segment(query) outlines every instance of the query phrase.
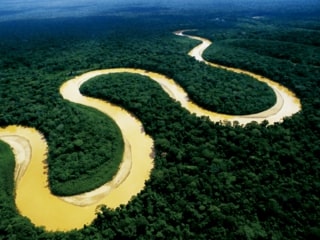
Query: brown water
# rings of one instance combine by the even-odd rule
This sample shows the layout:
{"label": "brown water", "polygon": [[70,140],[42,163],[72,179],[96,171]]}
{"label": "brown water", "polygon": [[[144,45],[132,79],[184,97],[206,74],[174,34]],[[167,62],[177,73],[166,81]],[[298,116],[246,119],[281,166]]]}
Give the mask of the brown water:
{"label": "brown water", "polygon": [[[89,194],[86,197],[89,202],[93,199],[94,204],[83,207],[68,203],[57,196],[52,195],[48,187],[47,176],[47,170],[45,162],[47,149],[47,145],[41,134],[36,129],[13,126],[0,130],[0,138],[10,144],[15,151],[15,154],[19,153],[20,164],[16,166],[16,170],[20,168],[24,161],[28,162],[30,156],[31,158],[28,168],[23,171],[19,171],[22,175],[21,180],[17,182],[16,191],[16,204],[21,214],[28,217],[36,226],[44,226],[48,230],[69,230],[77,228],[82,228],[84,224],[89,224],[95,217],[95,210],[98,205],[104,204],[111,208],[116,208],[121,204],[125,204],[135,195],[143,189],[145,180],[149,178],[150,172],[153,166],[152,152],[153,144],[152,139],[141,131],[142,124],[125,111],[119,108],[111,106],[107,107],[109,113],[113,113],[116,119],[120,119],[119,125],[128,142],[130,142],[129,151],[132,158],[129,170],[120,168],[125,173],[123,178],[118,179],[121,184],[118,186],[111,186],[111,189],[100,189],[100,193],[107,190],[108,195],[100,194]],[[105,102],[92,100],[89,104],[95,104],[96,108],[105,108]],[[83,101],[89,101],[86,97]],[[26,140],[29,144],[24,144]]]}
{"label": "brown water", "polygon": [[[207,116],[213,121],[237,121],[241,124],[253,121],[262,122],[265,118],[271,123],[280,121],[285,117],[290,116],[301,109],[300,101],[289,90],[274,82],[261,76],[237,69],[230,68],[206,62],[214,67],[219,67],[231,71],[248,74],[260,81],[264,81],[276,91],[277,103],[270,109],[261,113],[243,116],[233,116],[211,112],[204,109],[191,102],[183,89],[172,80],[163,75],[139,69],[120,68],[91,71],[68,81],[60,87],[60,93],[67,100],[95,108],[110,116],[115,120],[122,132],[125,142],[125,157],[118,173],[114,180],[93,191],[75,196],[60,198],[52,195],[48,187],[46,166],[45,162],[47,149],[47,145],[41,134],[34,129],[11,126],[5,129],[0,129],[0,138],[8,142],[15,150],[17,164],[16,171],[20,172],[16,188],[16,204],[21,214],[30,218],[32,222],[38,226],[44,226],[48,230],[69,230],[77,228],[82,228],[84,224],[89,224],[95,217],[95,210],[98,205],[104,204],[111,208],[127,203],[144,188],[145,181],[149,179],[153,164],[153,140],[142,131],[143,127],[139,121],[126,111],[118,107],[97,99],[82,96],[78,89],[86,81],[98,75],[122,72],[128,72],[148,76],[159,83],[169,96],[180,102],[183,107],[199,116]],[[211,44],[208,40],[196,37],[203,42],[188,54],[194,56],[197,60],[202,61],[202,52]],[[30,164],[24,175],[22,173],[25,169],[30,159]],[[12,139],[8,136],[17,136]],[[177,34],[182,36],[182,31]]]}
{"label": "brown water", "polygon": [[265,83],[271,88],[272,88],[276,96],[276,103],[270,108],[262,112],[254,114],[246,115],[235,115],[213,114],[205,110],[201,109],[200,112],[196,111],[198,116],[208,116],[213,121],[232,121],[236,121],[240,124],[246,124],[253,121],[260,123],[266,119],[271,124],[282,121],[284,117],[288,117],[293,115],[301,110],[301,104],[299,99],[295,95],[295,94],[285,87],[274,81],[263,76],[240,69],[229,67],[224,66],[219,64],[211,63],[202,58],[203,53],[212,43],[210,40],[196,36],[184,34],[185,31],[191,31],[189,30],[181,30],[173,33],[179,36],[186,37],[202,42],[191,50],[188,55],[195,58],[195,59],[213,67],[227,70],[235,73],[244,74],[252,77],[257,80]]}

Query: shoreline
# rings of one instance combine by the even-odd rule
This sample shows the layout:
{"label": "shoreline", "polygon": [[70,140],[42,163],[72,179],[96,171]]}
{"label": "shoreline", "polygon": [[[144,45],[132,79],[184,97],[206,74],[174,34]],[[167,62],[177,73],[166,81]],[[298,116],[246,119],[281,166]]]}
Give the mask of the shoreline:
{"label": "shoreline", "polygon": [[[208,65],[213,67],[222,69],[236,73],[244,74],[253,78],[258,81],[266,83],[274,92],[276,96],[276,101],[274,105],[270,108],[264,111],[258,113],[243,115],[224,115],[226,116],[230,116],[229,121],[236,121],[243,125],[253,121],[260,123],[265,120],[268,120],[269,124],[273,124],[277,122],[281,122],[284,117],[288,117],[300,111],[302,107],[300,101],[292,91],[280,84],[272,80],[261,75],[237,68],[224,66],[219,64],[213,63],[206,61],[203,57],[203,52],[213,43],[209,40],[201,37],[185,34],[183,32],[191,31],[195,31],[195,29],[190,29],[184,30],[175,31],[174,34],[178,36],[185,37],[202,42],[188,52],[188,55],[194,58],[198,61],[203,62]],[[214,118],[213,121],[217,121]]]}
{"label": "shoreline", "polygon": [[21,177],[22,178],[26,171],[29,165],[31,158],[32,151],[31,146],[28,140],[24,136],[20,135],[8,135],[8,128],[7,128],[2,131],[0,131],[0,139],[10,145],[14,154],[15,158],[15,165],[14,178],[15,184],[20,181]]}

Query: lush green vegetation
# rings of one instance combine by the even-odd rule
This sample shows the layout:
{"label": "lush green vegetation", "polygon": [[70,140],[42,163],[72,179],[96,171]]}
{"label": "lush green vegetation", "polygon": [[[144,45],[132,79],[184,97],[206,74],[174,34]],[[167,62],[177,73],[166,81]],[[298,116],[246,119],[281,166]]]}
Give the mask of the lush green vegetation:
{"label": "lush green vegetation", "polygon": [[[9,198],[14,198],[12,190],[14,189],[14,167],[15,165],[14,160],[14,156],[8,144],[5,143],[1,141],[0,144],[1,160],[0,164],[1,164],[1,176],[0,182],[2,187],[1,190],[1,200],[4,195],[4,199]],[[2,201],[5,205],[10,206],[14,206],[13,202],[10,202]]]}
{"label": "lush green vegetation", "polygon": [[[154,168],[144,190],[127,205],[113,211],[103,206],[92,224],[79,231],[48,233],[41,228],[35,227],[25,218],[19,215],[14,207],[13,192],[13,160],[7,146],[1,144],[1,169],[0,239],[162,239],[169,236],[173,239],[307,239],[320,237],[319,185],[320,173],[320,110],[320,71],[315,60],[319,59],[319,31],[313,29],[319,28],[319,21],[302,22],[303,28],[296,29],[287,19],[258,19],[219,14],[207,12],[199,17],[197,13],[174,14],[125,18],[121,17],[108,17],[5,23],[1,23],[0,34],[1,40],[0,55],[0,126],[18,124],[35,127],[44,133],[49,145],[49,180],[51,189],[56,193],[71,193],[70,185],[80,189],[89,182],[100,181],[102,172],[93,173],[102,166],[103,172],[111,163],[103,157],[118,155],[123,143],[119,131],[110,120],[97,111],[64,101],[59,94],[59,86],[69,78],[89,70],[114,67],[136,67],[161,73],[173,78],[200,104],[220,112],[251,111],[253,106],[247,107],[247,97],[254,99],[259,107],[252,111],[266,108],[272,103],[274,96],[261,85],[249,78],[211,68],[188,57],[186,53],[197,43],[188,39],[175,36],[170,32],[182,28],[199,28],[197,34],[212,39],[215,44],[205,53],[206,59],[263,74],[293,90],[301,99],[304,110],[280,124],[271,125],[251,123],[245,127],[215,124],[204,118],[199,118],[187,112],[165,94],[157,84],[144,77],[130,74],[112,74],[89,81],[81,90],[86,94],[111,101],[125,107],[141,120],[147,133],[154,137],[156,154]],[[225,89],[239,90],[237,102]],[[250,93],[245,89],[248,84],[259,93]],[[306,54],[303,49],[311,50],[314,55]],[[282,49],[288,44],[294,47]],[[298,48],[302,54],[295,55]],[[265,43],[268,48],[261,49]]]}
{"label": "lush green vegetation", "polygon": [[265,84],[245,75],[236,74],[219,69],[212,70],[212,67],[202,65],[196,64],[191,64],[190,70],[181,72],[174,75],[174,78],[183,85],[188,93],[190,98],[207,109],[217,112],[235,115],[251,114],[265,110],[271,107],[275,102],[275,95],[272,90]]}
{"label": "lush green vegetation", "polygon": [[[14,156],[11,150],[9,145],[1,141],[0,142],[0,154],[1,152],[0,161],[0,187],[0,211],[2,219],[0,226],[0,239],[36,239],[41,231],[39,229],[35,229],[29,219],[26,218],[19,215],[18,214],[14,201],[14,166],[15,168]],[[23,232],[20,231],[24,228]]]}
{"label": "lush green vegetation", "polygon": [[[117,172],[119,164],[122,158],[123,142],[120,130],[114,122],[103,114],[93,109],[70,103],[61,99],[61,97],[56,93],[45,91],[47,85],[49,90],[51,84],[41,83],[40,79],[28,81],[28,72],[26,76],[16,77],[18,78],[10,81],[10,77],[1,81],[1,93],[4,97],[1,112],[1,125],[6,125],[15,124],[34,127],[42,132],[49,144],[49,152],[47,162],[49,166],[49,180],[52,193],[59,195],[71,195],[94,189],[109,180],[111,180],[113,175]],[[13,87],[8,89],[8,84]],[[92,172],[96,174],[92,178]],[[94,151],[89,151],[89,149],[94,149]],[[20,95],[21,91],[25,93]]]}
{"label": "lush green vegetation", "polygon": [[[67,113],[58,112],[69,118],[61,123],[49,120],[49,126],[56,131],[51,133],[49,138],[55,144],[49,145],[52,149],[50,157],[49,179],[52,192],[57,195],[72,195],[76,193],[80,193],[97,188],[112,178],[118,170],[123,155],[124,145],[120,129],[112,120],[105,117],[105,115],[92,108],[85,107],[80,105],[72,104]],[[93,148],[93,152],[88,150]]]}
{"label": "lush green vegetation", "polygon": [[282,41],[277,40],[269,40],[249,38],[250,39],[238,39],[226,40],[222,42],[220,46],[223,48],[227,46],[247,51],[251,51],[259,55],[272,57],[278,59],[288,60],[294,63],[299,64],[304,64],[309,65],[320,66],[320,58],[319,60],[320,51],[318,47],[311,45],[294,43],[290,42],[290,38]]}

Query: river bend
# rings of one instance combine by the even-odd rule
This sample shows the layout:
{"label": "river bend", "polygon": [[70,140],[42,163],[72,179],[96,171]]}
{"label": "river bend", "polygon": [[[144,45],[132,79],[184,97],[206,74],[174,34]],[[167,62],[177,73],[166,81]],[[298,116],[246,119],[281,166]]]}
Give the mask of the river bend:
{"label": "river bend", "polygon": [[140,121],[123,109],[104,101],[84,96],[80,93],[79,89],[82,84],[96,76],[108,74],[125,72],[143,75],[159,83],[163,90],[172,98],[180,103],[182,107],[187,109],[190,113],[194,113],[198,116],[208,116],[213,122],[238,121],[241,125],[252,121],[261,122],[266,119],[271,124],[282,121],[284,117],[289,117],[301,110],[301,103],[290,90],[267,78],[244,70],[228,67],[208,62],[201,57],[204,50],[212,44],[209,40],[194,36],[184,34],[184,31],[176,31],[176,35],[197,40],[202,42],[190,51],[189,55],[206,64],[233,72],[246,74],[269,85],[276,94],[276,104],[268,110],[256,114],[236,116],[216,113],[202,108],[190,101],[186,92],[173,80],[161,74],[140,69],[124,68],[103,69],[88,72],[67,81],[61,86],[60,91],[63,98],[69,101],[95,108],[113,118],[121,130],[125,143],[124,156],[118,172],[113,180],[92,191],[74,196],[60,198],[51,194],[47,181],[46,158],[48,147],[46,142],[41,133],[35,129],[19,126],[10,126],[0,129],[0,139],[6,142],[12,147],[16,161],[15,173],[16,191],[16,204],[21,214],[28,217],[36,226],[44,226],[48,230],[68,230],[82,228],[84,224],[89,224],[95,217],[95,210],[98,205],[104,204],[111,208],[115,208],[122,204],[128,203],[132,197],[138,194],[144,187],[144,182],[149,179],[153,164],[153,139],[142,131],[143,127]]}

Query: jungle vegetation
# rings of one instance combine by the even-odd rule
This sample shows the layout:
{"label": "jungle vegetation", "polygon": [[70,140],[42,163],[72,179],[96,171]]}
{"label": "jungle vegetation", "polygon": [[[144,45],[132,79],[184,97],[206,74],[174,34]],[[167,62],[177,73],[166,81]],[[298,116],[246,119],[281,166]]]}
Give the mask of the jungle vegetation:
{"label": "jungle vegetation", "polygon": [[206,117],[199,118],[189,113],[164,93],[158,85],[147,78],[131,74],[114,74],[98,77],[85,84],[81,90],[86,95],[107,100],[122,106],[141,120],[146,131],[155,141],[155,166],[144,190],[126,204],[113,211],[106,206],[97,211],[97,217],[92,224],[81,229],[68,232],[46,232],[43,227],[36,227],[25,217],[19,215],[14,203],[13,156],[6,144],[0,143],[0,200],[0,239],[163,239],[169,237],[173,239],[297,239],[316,238],[320,236],[320,191],[320,114],[319,21],[309,16],[308,21],[296,19],[294,24],[282,15],[256,19],[248,15],[225,15],[208,12],[200,16],[191,11],[182,15],[174,14],[145,15],[128,18],[124,16],[113,16],[70,19],[33,20],[17,22],[5,22],[0,24],[0,126],[15,124],[34,127],[43,133],[49,144],[48,162],[49,170],[49,184],[52,192],[59,195],[72,194],[93,188],[115,171],[117,162],[107,177],[103,174],[114,158],[120,159],[123,142],[119,130],[111,120],[95,110],[67,102],[59,94],[59,88],[63,82],[79,74],[96,69],[118,67],[135,67],[161,73],[176,80],[188,93],[195,102],[212,110],[232,114],[254,113],[267,108],[274,103],[274,96],[268,87],[248,77],[209,67],[189,57],[187,53],[198,42],[173,35],[172,31],[184,28],[189,29],[198,28],[197,35],[209,38],[215,43],[204,53],[207,60],[244,69],[264,75],[291,89],[302,101],[302,111],[274,125],[251,123],[243,127],[232,123],[225,125],[210,122]]}

